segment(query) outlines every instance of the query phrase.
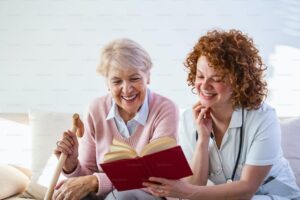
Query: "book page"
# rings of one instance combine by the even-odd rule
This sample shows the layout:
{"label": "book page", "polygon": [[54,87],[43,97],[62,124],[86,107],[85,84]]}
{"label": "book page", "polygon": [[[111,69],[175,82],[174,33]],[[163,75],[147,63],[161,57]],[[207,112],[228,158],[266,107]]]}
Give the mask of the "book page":
{"label": "book page", "polygon": [[106,153],[104,156],[103,162],[105,163],[114,161],[124,159],[131,159],[137,157],[137,156],[136,152],[132,153],[131,151],[127,151],[121,150],[123,151],[115,151]]}
{"label": "book page", "polygon": [[112,145],[112,146],[116,145],[117,146],[121,146],[125,148],[134,150],[131,146],[124,142],[114,139],[113,138]]}
{"label": "book page", "polygon": [[[125,143],[114,139],[111,146],[110,147],[110,152],[109,152],[104,155],[104,159],[103,162],[105,163],[117,160],[134,158],[139,156],[136,151],[132,147]],[[177,144],[175,139],[170,137],[162,137],[154,140],[149,143],[149,144],[145,145],[140,154],[141,157],[147,155],[167,149],[171,148],[176,146]]]}
{"label": "book page", "polygon": [[143,156],[151,154],[157,152],[167,149],[172,148],[170,147],[175,147],[177,144],[175,139],[170,137],[162,137],[152,141],[144,147],[140,154],[140,156]]}
{"label": "book page", "polygon": [[104,163],[113,161],[117,160],[124,159],[134,158],[138,156],[136,151],[132,147],[125,143],[124,142],[113,139],[112,144],[110,147],[110,151],[104,155],[104,159],[103,160]]}

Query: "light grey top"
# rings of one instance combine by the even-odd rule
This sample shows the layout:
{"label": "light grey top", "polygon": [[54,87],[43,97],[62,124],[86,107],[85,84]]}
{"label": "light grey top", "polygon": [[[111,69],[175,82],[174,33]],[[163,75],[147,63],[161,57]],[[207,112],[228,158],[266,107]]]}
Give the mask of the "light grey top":
{"label": "light grey top", "polygon": [[[281,145],[281,131],[279,121],[273,108],[266,104],[263,104],[258,110],[244,111],[243,140],[240,160],[237,169],[234,180],[239,180],[241,175],[242,170],[245,164],[258,166],[273,165],[266,179],[271,176],[276,177],[275,181],[271,181],[267,184],[261,186],[257,194],[273,193],[274,192],[286,197],[295,198],[300,197],[300,192],[298,187],[295,182],[295,178],[287,160],[283,156]],[[220,149],[217,148],[213,139],[210,139],[209,148],[209,179],[215,184],[219,184],[226,183],[226,180],[231,177],[239,149],[240,133],[240,128],[242,125],[242,109],[236,109],[233,113],[229,126],[223,138]],[[192,109],[187,109],[181,114],[180,124],[179,141],[188,160],[191,162],[196,143],[196,127],[192,113]],[[283,188],[279,190],[278,187]]]}

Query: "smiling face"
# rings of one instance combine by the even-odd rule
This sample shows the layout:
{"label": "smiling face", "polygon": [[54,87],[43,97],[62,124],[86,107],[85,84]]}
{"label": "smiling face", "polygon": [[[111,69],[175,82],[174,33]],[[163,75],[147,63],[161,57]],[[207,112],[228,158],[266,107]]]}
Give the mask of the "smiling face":
{"label": "smiling face", "polygon": [[224,78],[224,80],[222,77],[214,68],[210,67],[208,62],[205,56],[200,56],[197,63],[197,69],[195,83],[195,87],[199,96],[201,104],[207,107],[216,108],[227,106],[231,106],[231,100],[230,100],[232,92],[232,89],[228,79]]}
{"label": "smiling face", "polygon": [[112,67],[108,72],[107,81],[108,87],[116,104],[117,104],[120,115],[123,119],[126,122],[133,118],[139,110],[143,103],[146,95],[147,88],[147,84],[149,84],[149,72],[145,72],[141,70],[132,68],[120,68]]}

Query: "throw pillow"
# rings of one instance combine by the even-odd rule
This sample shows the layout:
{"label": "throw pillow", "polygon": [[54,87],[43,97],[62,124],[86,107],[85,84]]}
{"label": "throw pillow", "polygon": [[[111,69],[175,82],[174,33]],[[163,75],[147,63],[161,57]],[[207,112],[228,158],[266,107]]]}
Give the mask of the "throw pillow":
{"label": "throw pillow", "polygon": [[10,165],[2,164],[0,166],[0,178],[1,176],[0,183],[0,199],[4,199],[11,196],[22,193],[27,187],[30,181],[30,179],[22,172],[16,168]]}

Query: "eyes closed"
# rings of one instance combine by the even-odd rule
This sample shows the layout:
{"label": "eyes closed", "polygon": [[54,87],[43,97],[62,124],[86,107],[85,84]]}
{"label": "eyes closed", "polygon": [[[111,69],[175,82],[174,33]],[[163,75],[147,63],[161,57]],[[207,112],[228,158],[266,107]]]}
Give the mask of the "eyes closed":
{"label": "eyes closed", "polygon": [[[216,75],[214,75],[206,80],[214,82],[218,83],[223,82],[224,82],[224,78],[220,77],[222,76]],[[206,78],[201,74],[200,74],[196,76],[196,80],[203,80]]]}
{"label": "eyes closed", "polygon": [[[117,85],[122,84],[122,83],[124,80],[120,78],[116,77],[114,77],[111,79],[111,83],[115,85]],[[141,76],[133,76],[129,78],[129,81],[133,83],[136,82],[140,81],[142,78]]]}

